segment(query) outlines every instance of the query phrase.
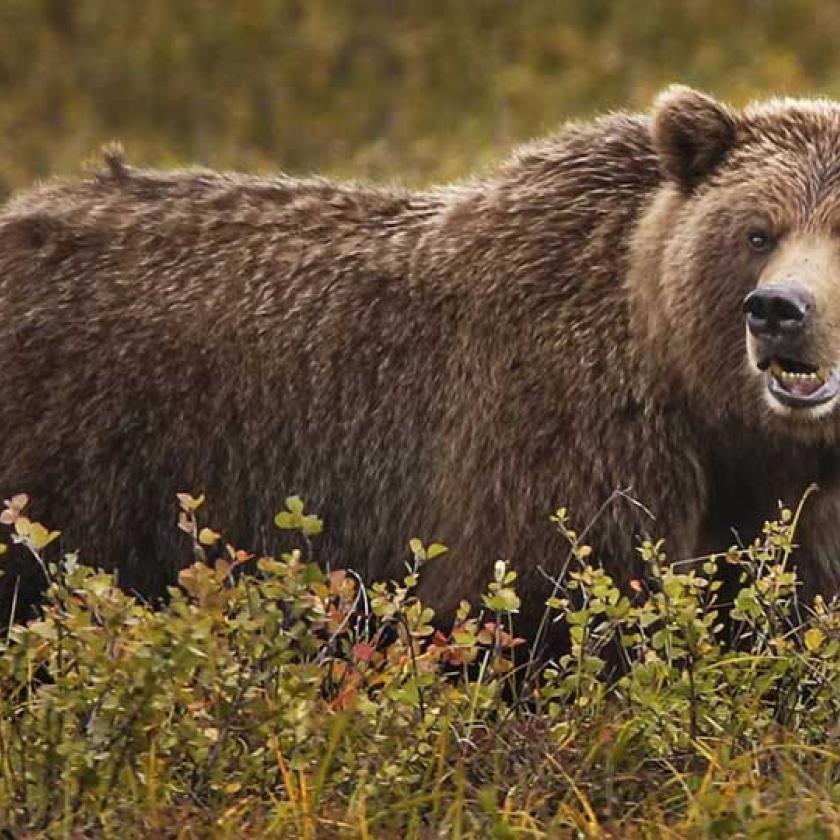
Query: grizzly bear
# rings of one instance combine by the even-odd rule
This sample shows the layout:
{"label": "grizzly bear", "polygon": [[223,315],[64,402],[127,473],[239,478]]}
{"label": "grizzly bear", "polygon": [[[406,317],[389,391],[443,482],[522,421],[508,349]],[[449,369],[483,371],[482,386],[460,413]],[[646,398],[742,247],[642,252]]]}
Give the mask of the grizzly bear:
{"label": "grizzly bear", "polygon": [[[542,613],[549,584],[568,554],[547,514],[565,504],[608,570],[623,584],[639,574],[638,539],[646,534],[664,537],[672,559],[692,558],[752,537],[782,499],[793,504],[816,482],[799,530],[799,564],[808,592],[836,593],[840,576],[840,408],[840,103],[778,99],[737,111],[686,87],[662,93],[650,114],[614,113],[525,147],[485,178],[417,193],[305,179],[134,169],[112,154],[104,171],[81,180],[53,182],[12,199],[0,216],[0,493],[28,492],[36,517],[61,531],[64,549],[80,547],[82,561],[118,570],[121,585],[154,599],[193,556],[175,524],[178,491],[205,492],[213,522],[237,545],[261,552],[276,548],[272,517],[286,494],[297,493],[326,520],[318,554],[378,580],[402,574],[411,536],[442,541],[451,549],[422,576],[421,595],[444,621],[462,598],[477,601],[498,559],[509,559],[520,574],[521,632],[529,633]],[[38,568],[10,551],[0,597],[6,612],[20,574],[19,603],[33,603],[40,581]]]}

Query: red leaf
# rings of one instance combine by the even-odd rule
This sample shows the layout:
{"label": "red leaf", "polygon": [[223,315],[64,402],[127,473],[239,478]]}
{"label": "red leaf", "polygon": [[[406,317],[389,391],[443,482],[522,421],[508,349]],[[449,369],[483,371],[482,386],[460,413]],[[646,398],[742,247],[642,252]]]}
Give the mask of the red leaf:
{"label": "red leaf", "polygon": [[354,658],[360,661],[366,662],[370,661],[376,649],[368,643],[363,642],[359,642],[354,645],[352,650]]}

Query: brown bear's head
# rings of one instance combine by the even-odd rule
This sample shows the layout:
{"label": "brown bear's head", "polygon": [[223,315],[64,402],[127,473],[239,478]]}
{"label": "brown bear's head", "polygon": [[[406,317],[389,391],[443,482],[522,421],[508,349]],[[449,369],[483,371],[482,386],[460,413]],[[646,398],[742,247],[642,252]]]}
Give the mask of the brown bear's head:
{"label": "brown bear's head", "polygon": [[701,392],[708,410],[723,413],[736,412],[760,424],[812,436],[840,431],[840,112],[840,104],[822,100],[774,100],[735,111],[691,89],[676,86],[660,96],[653,113],[650,133],[666,181],[641,228],[657,264],[657,300],[647,302],[657,310],[658,332],[664,330],[686,385]]}

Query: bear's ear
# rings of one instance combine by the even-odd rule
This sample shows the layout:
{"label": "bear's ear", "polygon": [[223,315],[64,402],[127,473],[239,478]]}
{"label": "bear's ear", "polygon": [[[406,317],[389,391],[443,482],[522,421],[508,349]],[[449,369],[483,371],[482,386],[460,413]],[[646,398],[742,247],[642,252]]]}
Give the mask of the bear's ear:
{"label": "bear's ear", "polygon": [[737,124],[734,114],[727,108],[706,95],[687,87],[677,85],[669,88],[659,95],[653,108],[652,135],[654,148],[660,159],[664,173],[688,193],[718,165],[736,141]]}

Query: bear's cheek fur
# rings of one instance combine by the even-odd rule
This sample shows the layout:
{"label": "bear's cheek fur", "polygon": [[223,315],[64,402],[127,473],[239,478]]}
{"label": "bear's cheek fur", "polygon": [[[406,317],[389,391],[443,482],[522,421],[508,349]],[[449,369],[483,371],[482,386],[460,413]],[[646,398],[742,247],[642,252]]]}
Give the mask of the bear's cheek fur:
{"label": "bear's cheek fur", "polygon": [[766,410],[762,386],[748,358],[743,309],[743,299],[755,286],[759,276],[756,265],[744,245],[744,222],[726,210],[726,195],[710,195],[687,199],[685,205],[673,217],[673,224],[662,253],[661,276],[661,298],[662,328],[669,337],[667,352],[672,369],[681,371],[682,384],[688,395],[700,405],[704,413],[716,416],[735,413],[753,422]]}

